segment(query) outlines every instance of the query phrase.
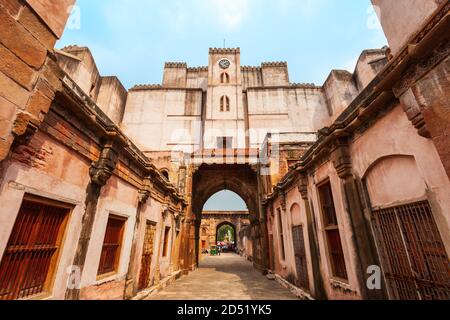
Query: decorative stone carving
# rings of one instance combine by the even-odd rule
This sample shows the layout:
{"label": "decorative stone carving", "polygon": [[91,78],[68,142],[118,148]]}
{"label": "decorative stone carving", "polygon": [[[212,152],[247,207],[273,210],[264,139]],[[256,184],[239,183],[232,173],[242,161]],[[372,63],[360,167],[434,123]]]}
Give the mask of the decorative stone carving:
{"label": "decorative stone carving", "polygon": [[334,149],[332,152],[331,156],[333,164],[338,174],[341,179],[347,179],[353,175],[352,170],[352,164],[351,157],[347,141],[347,139],[338,139],[335,143]]}
{"label": "decorative stone carving", "polygon": [[151,183],[149,178],[145,178],[144,181],[144,185],[142,189],[138,191],[138,202],[143,205],[143,204],[147,203],[148,199],[150,198],[151,192]]}
{"label": "decorative stone carving", "polygon": [[300,178],[299,182],[298,189],[301,195],[303,200],[307,200],[308,198],[308,180],[306,175],[301,175]]}
{"label": "decorative stone carving", "polygon": [[286,196],[286,194],[284,190],[279,190],[278,194],[279,194],[280,203],[282,211],[286,211],[287,207]]}
{"label": "decorative stone carving", "polygon": [[166,219],[168,216],[170,212],[170,209],[169,204],[168,206],[167,204],[163,206],[162,215],[163,219]]}
{"label": "decorative stone carving", "polygon": [[112,175],[116,165],[118,157],[118,154],[114,147],[112,143],[107,143],[104,147],[101,153],[99,160],[93,163],[89,171],[91,179],[91,183],[96,185],[100,187],[104,186]]}

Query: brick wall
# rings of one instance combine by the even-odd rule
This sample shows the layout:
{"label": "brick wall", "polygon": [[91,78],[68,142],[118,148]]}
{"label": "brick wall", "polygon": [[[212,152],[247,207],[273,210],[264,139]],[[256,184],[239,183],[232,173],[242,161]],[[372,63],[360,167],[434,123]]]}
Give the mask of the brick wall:
{"label": "brick wall", "polygon": [[0,161],[4,160],[8,154],[14,138],[25,134],[29,128],[39,124],[43,116],[48,110],[56,92],[61,85],[58,75],[60,71],[53,59],[51,54],[56,41],[62,34],[66,22],[69,16],[69,8],[74,4],[75,0],[60,0],[56,1],[48,0],[0,0],[0,19],[1,23],[0,34]]}

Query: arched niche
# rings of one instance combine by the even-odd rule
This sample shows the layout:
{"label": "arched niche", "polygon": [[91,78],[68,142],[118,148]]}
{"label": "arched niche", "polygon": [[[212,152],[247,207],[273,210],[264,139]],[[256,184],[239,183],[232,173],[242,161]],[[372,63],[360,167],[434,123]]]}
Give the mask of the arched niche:
{"label": "arched niche", "polygon": [[365,184],[369,195],[372,207],[382,207],[414,201],[425,197],[427,188],[426,184],[418,168],[414,157],[405,155],[394,155],[381,158],[372,164],[367,171],[364,177]]}
{"label": "arched niche", "polygon": [[290,213],[292,218],[292,224],[295,226],[301,225],[302,224],[301,213],[301,208],[299,204],[298,203],[294,203],[291,207],[290,209]]}

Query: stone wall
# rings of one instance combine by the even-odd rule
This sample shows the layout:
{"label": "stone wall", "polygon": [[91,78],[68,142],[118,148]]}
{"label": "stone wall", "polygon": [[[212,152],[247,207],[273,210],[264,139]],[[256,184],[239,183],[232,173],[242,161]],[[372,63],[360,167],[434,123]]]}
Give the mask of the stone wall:
{"label": "stone wall", "polygon": [[447,0],[398,0],[394,1],[386,0],[372,0],[372,2],[378,15],[385,34],[387,38],[393,54],[397,54],[401,48],[414,33],[423,27],[425,20],[431,16],[441,4],[442,4]]}
{"label": "stone wall", "polygon": [[29,1],[1,0],[0,5],[0,18],[2,25],[0,32],[0,132],[0,162],[5,158],[15,137],[23,135],[29,128],[29,124],[38,125],[43,114],[47,112],[54,94],[55,88],[59,84],[54,82],[52,72],[55,67],[55,62],[49,54],[53,49],[55,42],[62,34],[67,19],[69,15],[69,9],[75,0],[68,0],[60,1],[56,4],[51,1]]}

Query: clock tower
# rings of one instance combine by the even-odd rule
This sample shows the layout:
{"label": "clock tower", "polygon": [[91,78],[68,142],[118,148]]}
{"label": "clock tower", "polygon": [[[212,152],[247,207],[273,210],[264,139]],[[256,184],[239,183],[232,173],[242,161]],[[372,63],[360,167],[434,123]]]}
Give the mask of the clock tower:
{"label": "clock tower", "polygon": [[204,149],[242,149],[246,148],[246,124],[243,103],[242,83],[240,57],[240,49],[210,49],[209,54],[208,79],[207,100],[206,104],[204,142],[203,140]]}

